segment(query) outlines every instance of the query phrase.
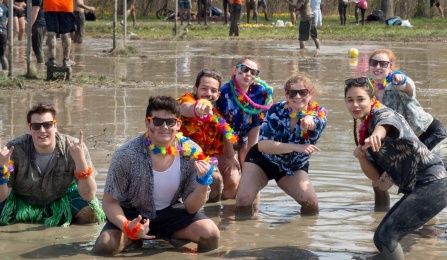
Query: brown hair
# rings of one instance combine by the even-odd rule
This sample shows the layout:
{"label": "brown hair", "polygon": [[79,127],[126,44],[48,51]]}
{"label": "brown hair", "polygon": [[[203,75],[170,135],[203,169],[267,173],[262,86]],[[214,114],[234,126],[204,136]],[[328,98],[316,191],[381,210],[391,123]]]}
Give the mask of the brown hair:
{"label": "brown hair", "polygon": [[370,59],[374,56],[378,54],[383,54],[387,55],[389,59],[392,64],[391,63],[390,68],[393,72],[394,71],[398,69],[398,67],[396,63],[397,62],[396,57],[392,50],[388,49],[377,49],[369,56],[369,60]]}
{"label": "brown hair", "polygon": [[311,80],[310,76],[304,73],[300,73],[292,76],[287,80],[284,86],[284,90],[286,91],[289,90],[292,84],[300,82],[303,84],[304,88],[308,89],[313,93],[311,94],[316,94],[320,93],[320,91],[317,87],[315,82]]}
{"label": "brown hair", "polygon": [[259,62],[254,58],[249,56],[246,56],[244,57],[237,62],[236,65],[239,64],[241,64],[247,60],[248,60],[252,61],[256,63],[258,68],[256,69],[260,70],[261,66]]}
{"label": "brown hair", "polygon": [[42,115],[40,114],[51,113],[52,115],[54,120],[55,118],[56,120],[56,112],[55,108],[49,105],[44,105],[46,104],[39,103],[31,108],[28,112],[27,115],[27,123],[31,123],[31,119],[32,115],[37,114]]}

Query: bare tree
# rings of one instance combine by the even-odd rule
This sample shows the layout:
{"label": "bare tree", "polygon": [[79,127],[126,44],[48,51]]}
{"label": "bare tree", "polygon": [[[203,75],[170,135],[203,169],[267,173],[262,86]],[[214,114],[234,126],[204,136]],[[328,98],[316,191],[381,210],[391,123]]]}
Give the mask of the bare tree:
{"label": "bare tree", "polygon": [[382,0],[381,3],[381,9],[384,13],[385,15],[385,19],[386,19],[390,18],[394,16],[394,0]]}

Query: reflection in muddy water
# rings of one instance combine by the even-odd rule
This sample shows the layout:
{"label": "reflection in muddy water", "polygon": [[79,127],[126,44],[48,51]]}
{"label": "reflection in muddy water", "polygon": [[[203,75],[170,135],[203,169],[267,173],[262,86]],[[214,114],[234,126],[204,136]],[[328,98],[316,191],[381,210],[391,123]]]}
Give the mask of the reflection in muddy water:
{"label": "reflection in muddy water", "polygon": [[[286,259],[373,259],[377,252],[372,242],[373,232],[385,213],[374,212],[373,193],[368,180],[361,172],[353,155],[352,121],[344,105],[342,83],[345,79],[362,73],[369,52],[380,47],[392,48],[396,53],[402,69],[415,80],[418,88],[418,99],[427,110],[443,122],[447,124],[447,96],[445,72],[447,68],[447,46],[438,44],[375,44],[324,43],[320,53],[313,52],[313,47],[303,52],[297,51],[297,43],[293,41],[276,42],[268,41],[254,43],[239,41],[205,42],[129,42],[140,50],[138,57],[124,58],[110,58],[103,51],[111,48],[110,41],[94,39],[73,47],[73,58],[78,64],[73,70],[75,75],[102,75],[112,78],[124,78],[130,81],[149,82],[143,86],[110,87],[92,86],[71,86],[43,91],[27,90],[1,90],[0,133],[3,142],[27,131],[25,115],[28,109],[38,101],[56,105],[59,131],[77,136],[80,129],[84,130],[85,139],[98,172],[97,181],[101,197],[110,159],[115,149],[127,140],[143,132],[145,109],[149,95],[170,95],[176,97],[190,90],[199,70],[206,67],[218,70],[227,76],[231,67],[242,55],[255,55],[261,63],[261,78],[275,88],[274,101],[281,101],[284,97],[282,87],[286,79],[294,72],[306,72],[319,81],[323,93],[317,97],[318,102],[329,110],[328,126],[318,145],[323,151],[313,155],[309,172],[319,198],[320,212],[319,216],[303,217],[299,216],[299,206],[272,182],[261,193],[260,213],[255,217],[247,220],[235,219],[233,200],[207,205],[202,210],[217,223],[221,232],[220,249],[199,258]],[[83,258],[91,258],[88,253],[102,226],[74,226],[67,228],[46,228],[39,225],[19,224],[0,228],[0,258],[55,258],[60,256]],[[425,227],[403,239],[402,244],[407,254],[407,259],[439,259],[447,257],[447,235],[443,234],[447,226],[447,213],[443,211]],[[185,248],[176,249],[159,241],[146,241],[143,250],[125,254],[140,259],[147,257],[170,259],[176,258],[194,259],[198,257]],[[353,60],[348,57],[347,52],[352,46],[360,50],[360,58]],[[397,189],[392,188],[392,202],[398,200]],[[442,234],[436,238],[426,238],[432,233]],[[25,64],[17,61],[18,73]]]}

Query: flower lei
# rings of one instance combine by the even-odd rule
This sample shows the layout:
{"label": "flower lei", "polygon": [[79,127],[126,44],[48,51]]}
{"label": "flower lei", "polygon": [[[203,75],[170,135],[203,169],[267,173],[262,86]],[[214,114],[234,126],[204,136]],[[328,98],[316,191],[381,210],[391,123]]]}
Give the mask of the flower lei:
{"label": "flower lei", "polygon": [[[309,103],[307,110],[303,110],[297,113],[298,112],[293,111],[292,107],[291,107],[288,102],[285,107],[289,112],[289,116],[292,118],[296,118],[298,115],[298,118],[303,118],[308,115],[312,116],[316,116],[319,118],[323,118],[327,115],[328,111],[324,108],[319,106],[317,102],[313,101],[310,105]],[[307,138],[305,139],[309,138],[308,133],[308,131],[302,129],[300,133],[300,137]]]}
{"label": "flower lei", "polygon": [[0,166],[0,185],[7,183],[9,180],[11,171],[12,172],[14,172],[14,165],[12,160],[9,160],[8,164],[3,166]]}
{"label": "flower lei", "polygon": [[359,131],[359,144],[364,145],[364,141],[366,138],[368,127],[371,117],[372,110],[374,107],[379,108],[381,107],[381,103],[377,100],[372,104],[370,112],[366,117],[364,121],[360,124]]}
{"label": "flower lei", "polygon": [[198,103],[204,103],[208,104],[212,109],[213,107],[210,101],[202,99],[200,99],[195,103],[194,108],[194,113],[195,117],[200,121],[205,122],[211,121],[209,122],[215,123],[217,130],[228,140],[233,144],[238,141],[238,137],[234,133],[234,131],[226,121],[220,116],[216,114],[214,114],[211,116],[207,115],[203,117],[201,117],[195,112],[195,108]]}
{"label": "flower lei", "polygon": [[187,138],[189,137],[184,137],[181,132],[176,134],[177,139],[183,144],[175,147],[171,146],[165,147],[160,147],[153,145],[149,136],[148,132],[146,132],[146,139],[145,143],[149,150],[155,154],[170,155],[175,155],[180,154],[184,156],[188,156],[193,159],[204,160],[212,165],[217,165],[217,158],[213,157],[206,156],[203,152],[195,147],[192,147],[185,142],[191,139]]}
{"label": "flower lei", "polygon": [[387,80],[386,78],[381,82],[383,83],[377,83],[373,80],[371,80],[371,82],[374,88],[374,91],[381,90],[385,89],[387,84]]}
{"label": "flower lei", "polygon": [[[272,98],[273,89],[260,79],[256,78],[254,82],[259,84],[264,87],[264,89],[267,93],[267,97],[264,105],[257,104],[249,98],[246,94],[239,86],[234,75],[229,82],[234,101],[245,112],[249,114],[258,114],[264,111],[262,110],[267,110],[271,107],[273,103]],[[255,108],[248,108],[249,105],[253,106]]]}

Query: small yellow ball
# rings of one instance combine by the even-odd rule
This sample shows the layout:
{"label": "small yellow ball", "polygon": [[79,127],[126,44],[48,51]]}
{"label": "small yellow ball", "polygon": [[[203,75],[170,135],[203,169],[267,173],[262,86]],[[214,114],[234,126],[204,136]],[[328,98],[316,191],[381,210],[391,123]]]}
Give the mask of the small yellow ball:
{"label": "small yellow ball", "polygon": [[355,48],[351,48],[348,52],[349,56],[352,58],[357,58],[359,54],[358,50]]}

